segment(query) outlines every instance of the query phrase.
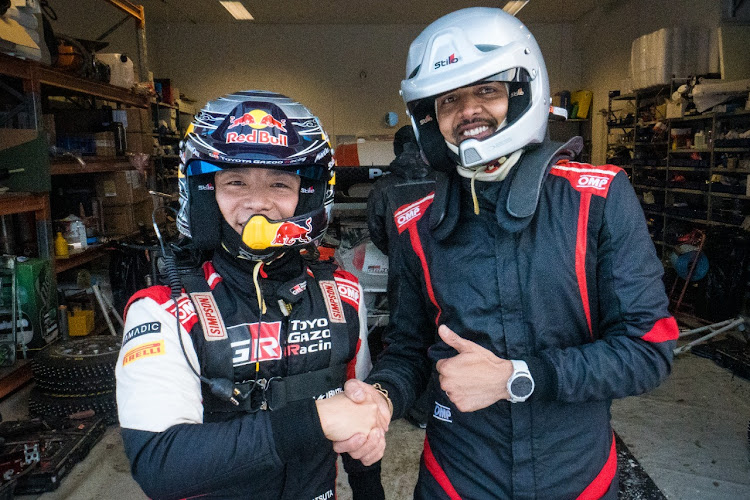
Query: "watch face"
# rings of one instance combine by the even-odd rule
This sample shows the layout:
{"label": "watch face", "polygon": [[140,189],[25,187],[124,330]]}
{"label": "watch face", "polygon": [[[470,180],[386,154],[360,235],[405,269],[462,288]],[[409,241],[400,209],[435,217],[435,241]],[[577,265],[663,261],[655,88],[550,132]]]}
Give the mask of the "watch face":
{"label": "watch face", "polygon": [[528,397],[531,393],[533,389],[533,382],[528,376],[524,375],[520,375],[512,381],[510,389],[511,395],[515,397],[520,398]]}

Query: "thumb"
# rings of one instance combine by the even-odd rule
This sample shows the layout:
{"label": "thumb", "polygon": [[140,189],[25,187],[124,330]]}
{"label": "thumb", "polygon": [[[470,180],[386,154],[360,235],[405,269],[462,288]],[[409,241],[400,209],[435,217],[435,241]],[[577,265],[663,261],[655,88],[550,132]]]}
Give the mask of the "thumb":
{"label": "thumb", "polygon": [[366,394],[364,390],[360,384],[364,383],[356,379],[351,379],[346,382],[344,387],[345,391],[345,395],[352,401],[356,403],[362,403],[366,398]]}
{"label": "thumb", "polygon": [[462,338],[458,335],[455,332],[445,325],[440,325],[438,332],[439,336],[445,343],[454,348],[460,353],[469,350],[473,344],[472,342]]}

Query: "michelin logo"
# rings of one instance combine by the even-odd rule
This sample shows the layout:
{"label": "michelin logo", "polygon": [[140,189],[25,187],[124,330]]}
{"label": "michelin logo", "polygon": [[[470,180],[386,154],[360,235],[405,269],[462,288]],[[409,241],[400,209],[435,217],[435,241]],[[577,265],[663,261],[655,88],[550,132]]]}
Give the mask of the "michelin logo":
{"label": "michelin logo", "polygon": [[123,341],[123,345],[133,339],[149,333],[159,333],[161,330],[161,322],[148,322],[137,326],[129,330],[124,336]]}
{"label": "michelin logo", "polygon": [[433,417],[437,419],[445,422],[452,423],[451,409],[436,402],[435,401],[435,406],[433,414]]}

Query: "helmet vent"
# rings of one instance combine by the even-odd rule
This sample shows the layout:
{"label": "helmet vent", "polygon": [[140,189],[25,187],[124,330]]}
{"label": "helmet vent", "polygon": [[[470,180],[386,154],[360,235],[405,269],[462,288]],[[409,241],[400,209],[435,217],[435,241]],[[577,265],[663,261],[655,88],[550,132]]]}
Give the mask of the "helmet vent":
{"label": "helmet vent", "polygon": [[476,149],[471,148],[464,151],[464,164],[471,164],[480,161],[482,157],[478,153]]}

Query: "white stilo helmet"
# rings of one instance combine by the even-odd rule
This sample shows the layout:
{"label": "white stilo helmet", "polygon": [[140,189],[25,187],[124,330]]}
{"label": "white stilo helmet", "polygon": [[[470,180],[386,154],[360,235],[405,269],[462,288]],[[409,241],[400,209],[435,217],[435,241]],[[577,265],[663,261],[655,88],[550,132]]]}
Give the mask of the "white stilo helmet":
{"label": "white stilo helmet", "polygon": [[540,143],[545,139],[550,102],[549,81],[542,54],[533,36],[522,22],[500,9],[476,7],[460,10],[447,15],[430,24],[411,44],[406,65],[406,77],[401,84],[401,91],[422,149],[433,167],[439,170],[447,170],[451,161],[446,161],[448,152],[435,120],[434,103],[435,97],[445,92],[486,80],[509,82],[509,105],[507,125],[483,140],[469,139],[462,141],[459,148],[460,163],[469,168],[488,163],[527,146]]}

